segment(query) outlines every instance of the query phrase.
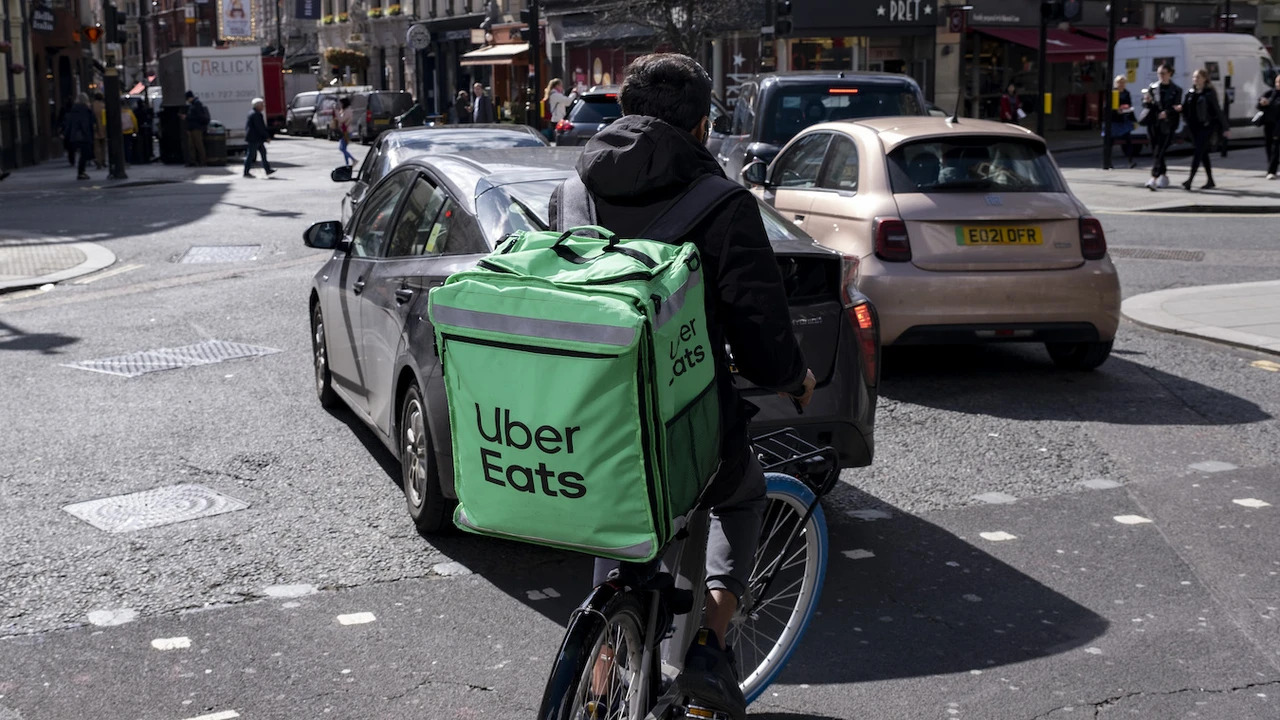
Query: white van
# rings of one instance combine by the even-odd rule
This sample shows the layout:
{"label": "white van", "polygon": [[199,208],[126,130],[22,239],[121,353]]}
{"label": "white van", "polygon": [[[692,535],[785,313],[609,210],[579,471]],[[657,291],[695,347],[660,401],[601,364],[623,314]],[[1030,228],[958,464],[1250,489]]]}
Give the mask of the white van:
{"label": "white van", "polygon": [[[1158,80],[1156,71],[1161,64],[1168,63],[1174,70],[1173,81],[1185,91],[1193,87],[1192,74],[1197,68],[1207,69],[1220,101],[1224,101],[1229,77],[1233,96],[1228,112],[1233,140],[1263,137],[1263,129],[1249,124],[1259,97],[1273,86],[1276,69],[1266,49],[1256,37],[1235,33],[1194,33],[1190,34],[1165,34],[1125,38],[1116,42],[1115,61],[1118,73],[1125,75],[1134,106],[1141,104],[1141,90]],[[1145,128],[1140,127],[1136,134],[1145,134]]]}

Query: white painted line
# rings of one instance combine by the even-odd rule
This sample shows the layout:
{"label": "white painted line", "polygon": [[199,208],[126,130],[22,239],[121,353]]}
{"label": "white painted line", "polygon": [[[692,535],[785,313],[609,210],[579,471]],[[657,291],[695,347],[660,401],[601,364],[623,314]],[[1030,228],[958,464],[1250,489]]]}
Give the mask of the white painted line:
{"label": "white painted line", "polygon": [[893,516],[886,511],[875,509],[863,509],[859,510],[848,511],[848,516],[864,521],[873,521],[885,519],[889,519]]}
{"label": "white painted line", "polygon": [[1226,462],[1211,460],[1188,465],[1188,467],[1193,470],[1210,473],[1228,471],[1237,469],[1236,465]]}
{"label": "white painted line", "polygon": [[1280,372],[1280,363],[1267,360],[1259,360],[1250,363],[1250,366],[1272,372]]}
{"label": "white painted line", "polygon": [[1085,652],[1089,654],[1098,655],[1102,654],[1103,651],[1099,648],[1095,647],[1090,647],[1085,649]]}
{"label": "white painted line", "polygon": [[1017,539],[1017,536],[1011,534],[1004,531],[997,531],[993,532],[983,532],[979,533],[979,536],[986,540],[996,542]]}
{"label": "white painted line", "polygon": [[215,713],[202,715],[186,719],[189,720],[230,720],[240,717],[239,713],[233,710],[228,710]]}
{"label": "white painted line", "polygon": [[1097,478],[1099,479],[1092,479],[1080,482],[1079,485],[1086,488],[1099,490],[1116,488],[1121,486],[1121,483],[1112,480]]}
{"label": "white painted line", "polygon": [[849,559],[854,560],[866,559],[875,557],[874,552],[864,549],[852,549],[854,550],[843,551],[842,554]]}
{"label": "white painted line", "polygon": [[1233,503],[1246,507],[1253,508],[1262,508],[1271,506],[1271,504],[1263,500],[1252,498],[1243,498],[1239,499],[1233,499]]}
{"label": "white painted line", "polygon": [[189,637],[183,636],[170,638],[158,638],[151,641],[152,648],[163,651],[178,649],[185,649],[191,647],[191,641]]}
{"label": "white painted line", "polygon": [[93,611],[88,613],[87,618],[90,623],[96,626],[116,626],[137,620],[138,614],[135,610],[129,609],[119,609],[117,610],[107,610]]}
{"label": "white painted line", "polygon": [[472,571],[461,563],[454,561],[438,563],[431,568],[431,571],[438,575],[446,577],[457,576],[463,576],[472,574]]}
{"label": "white painted line", "polygon": [[982,598],[975,594],[969,593],[971,594],[965,594],[961,597],[967,601],[976,603],[978,602],[982,602]]}
{"label": "white painted line", "polygon": [[1143,524],[1152,522],[1152,520],[1141,516],[1133,515],[1120,515],[1113,518],[1118,523],[1129,525]]}
{"label": "white painted line", "polygon": [[268,597],[277,598],[293,598],[306,596],[318,592],[316,586],[309,584],[291,584],[289,585],[275,585],[264,587],[262,593]]}
{"label": "white painted line", "polygon": [[370,612],[360,612],[358,613],[346,614],[337,616],[338,621],[342,626],[364,624],[375,622],[376,618],[374,614]]}
{"label": "white painted line", "polygon": [[990,492],[974,495],[971,499],[988,504],[1011,504],[1017,501],[1016,497],[1007,493],[998,492]]}
{"label": "white painted line", "polygon": [[541,590],[534,590],[526,591],[527,598],[532,601],[560,597],[560,594],[553,588],[545,588]]}
{"label": "white painted line", "polygon": [[128,264],[83,277],[74,281],[73,284],[88,284],[96,281],[142,268],[143,264]]}

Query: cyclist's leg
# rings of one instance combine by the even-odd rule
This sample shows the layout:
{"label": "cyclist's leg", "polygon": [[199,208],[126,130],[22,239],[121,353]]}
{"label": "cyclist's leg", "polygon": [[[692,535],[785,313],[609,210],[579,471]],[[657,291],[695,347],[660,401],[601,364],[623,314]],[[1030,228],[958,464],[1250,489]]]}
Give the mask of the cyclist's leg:
{"label": "cyclist's leg", "polygon": [[728,469],[729,477],[717,477],[716,482],[728,482],[733,489],[725,499],[712,508],[706,558],[706,571],[708,591],[704,623],[723,642],[730,622],[748,582],[758,544],[762,520],[766,504],[766,483],[763,471],[754,453],[748,451],[745,460]]}

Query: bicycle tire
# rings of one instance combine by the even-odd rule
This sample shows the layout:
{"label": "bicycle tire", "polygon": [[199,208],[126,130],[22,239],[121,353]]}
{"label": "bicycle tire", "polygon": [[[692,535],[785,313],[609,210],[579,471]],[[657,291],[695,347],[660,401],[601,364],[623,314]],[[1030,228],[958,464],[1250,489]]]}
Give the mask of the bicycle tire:
{"label": "bicycle tire", "polygon": [[[824,581],[829,548],[825,516],[820,504],[816,505],[797,539],[803,538],[804,546],[793,553],[803,553],[798,579],[790,579],[795,573],[773,578],[763,602],[753,594],[760,589],[764,579],[761,575],[783,550],[779,537],[787,529],[787,519],[791,521],[790,528],[795,528],[815,499],[814,491],[798,480],[782,473],[766,473],[768,506],[761,532],[761,540],[752,569],[747,601],[730,626],[726,641],[733,646],[737,655],[743,693],[748,703],[759,697],[783,669],[801,640],[816,610]],[[769,624],[782,626],[776,636],[762,648],[758,625],[767,620]],[[795,600],[783,618],[769,609],[770,603],[780,598],[784,601],[790,597],[796,583]],[[785,558],[781,570],[793,570],[797,565]]]}
{"label": "bicycle tire", "polygon": [[[597,589],[571,621],[551,671],[538,716],[539,720],[629,720],[643,718],[647,710],[629,706],[640,679],[644,645],[645,613],[640,600],[633,594],[602,586]],[[604,713],[584,711],[584,706],[595,694],[591,686],[593,673],[603,645],[610,638],[614,639],[614,648],[620,645],[618,638],[624,638],[628,648],[625,663],[619,663],[615,654],[614,664],[625,664],[624,675],[615,686],[613,676],[607,682],[605,695],[606,709]],[[624,688],[621,706],[615,702],[614,688]],[[650,703],[655,698],[652,687],[649,696]]]}

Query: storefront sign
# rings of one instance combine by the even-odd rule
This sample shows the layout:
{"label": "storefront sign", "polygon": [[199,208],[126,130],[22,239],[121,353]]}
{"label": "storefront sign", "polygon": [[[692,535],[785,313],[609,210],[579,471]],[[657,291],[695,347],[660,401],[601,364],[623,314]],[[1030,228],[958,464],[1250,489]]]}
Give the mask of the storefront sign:
{"label": "storefront sign", "polygon": [[[826,35],[837,29],[865,28],[870,29],[910,29],[937,26],[935,12],[936,2],[932,0],[860,0],[856,3],[845,0],[811,0],[803,3],[794,3],[792,14],[793,35],[816,31]],[[872,35],[877,33],[871,32],[862,34]]]}
{"label": "storefront sign", "polygon": [[[1039,2],[1032,0],[969,0],[968,4],[974,5],[967,22],[971,27],[992,26],[1012,26],[1027,27],[1038,26],[1040,20]],[[1072,24],[1079,26],[1105,26],[1108,22],[1108,7],[1110,3],[1105,0],[1082,0],[1080,17]],[[1128,18],[1130,24],[1141,22],[1142,14],[1142,6],[1140,0],[1116,0],[1121,20]]]}
{"label": "storefront sign", "polygon": [[295,16],[298,19],[313,20],[318,20],[322,18],[321,0],[296,0],[295,9]]}
{"label": "storefront sign", "polygon": [[[1205,5],[1182,3],[1156,3],[1156,26],[1161,29],[1172,29],[1185,28],[1225,30],[1224,17],[1225,5]],[[1235,1],[1231,6],[1231,14],[1235,16],[1231,20],[1230,26],[1232,31],[1251,30],[1257,27],[1259,16],[1259,7]]]}
{"label": "storefront sign", "polygon": [[55,28],[55,17],[51,6],[46,2],[37,2],[33,4],[30,17],[31,27],[32,31],[47,32],[53,32]]}

